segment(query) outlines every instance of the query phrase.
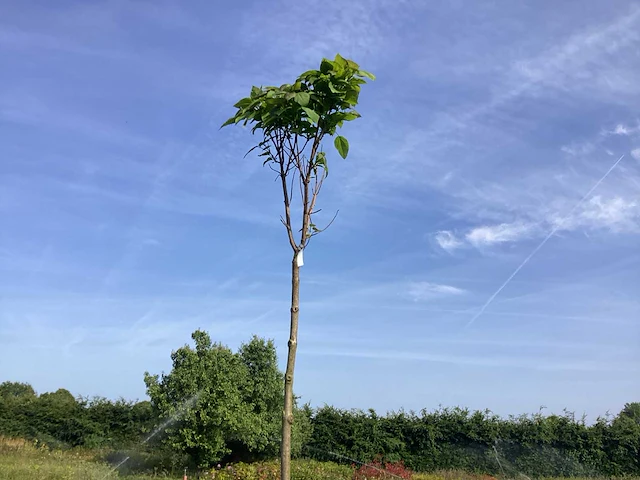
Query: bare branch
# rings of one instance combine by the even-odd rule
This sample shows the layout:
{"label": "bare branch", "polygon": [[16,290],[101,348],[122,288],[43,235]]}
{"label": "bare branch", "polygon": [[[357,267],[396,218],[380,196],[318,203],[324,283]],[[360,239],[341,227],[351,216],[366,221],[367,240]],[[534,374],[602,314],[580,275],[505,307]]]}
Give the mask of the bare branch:
{"label": "bare branch", "polygon": [[[314,163],[324,133],[319,126],[313,137],[303,137],[302,145],[298,134],[292,135],[287,129],[280,129],[269,132],[268,139],[275,152],[275,156],[269,166],[280,178],[285,206],[285,214],[281,221],[285,225],[291,246],[294,251],[304,248],[311,236],[309,232],[314,207],[323,182],[326,176],[325,172],[318,176],[317,167]],[[293,186],[297,178],[302,204],[302,225],[300,242],[296,244],[293,234],[293,228],[291,220],[291,205],[293,201]],[[311,151],[308,158],[304,153],[311,141]],[[292,171],[291,180],[287,183],[287,177]],[[310,184],[313,177],[313,185]]]}
{"label": "bare branch", "polygon": [[303,199],[304,197],[304,183],[303,176],[300,170],[298,171],[299,175],[299,182],[300,198]]}
{"label": "bare branch", "polygon": [[329,228],[333,223],[337,217],[339,210],[336,211],[336,212],[329,223],[323,228],[321,229],[319,229],[311,234],[312,237],[318,234],[323,232]]}
{"label": "bare branch", "polygon": [[321,141],[324,134],[319,126],[315,134],[309,158],[307,163],[305,166],[305,174],[302,179],[304,187],[303,204],[303,220],[300,247],[304,248],[308,242],[309,237],[308,232],[311,221],[311,213],[314,209],[315,204],[319,190],[317,189],[315,185],[310,198],[309,183],[316,155]]}
{"label": "bare branch", "polygon": [[[268,167],[273,171],[279,175],[280,175],[280,171],[272,166],[273,165],[269,164]],[[277,176],[276,179],[277,181]]]}
{"label": "bare branch", "polygon": [[286,136],[286,140],[288,144],[288,151],[289,151],[288,155],[289,159],[293,162],[298,169],[301,170],[302,166],[300,162],[300,159],[302,152],[298,150],[297,145],[297,139],[299,135],[295,134],[293,142],[290,135]]}
{"label": "bare branch", "polygon": [[256,145],[246,152],[243,158],[246,158],[248,154],[252,152],[254,150],[260,147],[261,145],[259,144],[257,145]]}
{"label": "bare branch", "polygon": [[296,176],[295,174],[291,176],[291,180],[290,191],[289,201],[292,202],[293,198],[293,185],[296,178]]}
{"label": "bare branch", "polygon": [[[298,251],[298,246],[295,241],[293,234],[291,223],[290,204],[290,196],[288,192],[287,180],[286,176],[288,171],[288,165],[285,160],[283,149],[277,149],[279,157],[278,159],[279,173],[281,181],[285,210],[285,217],[283,223],[286,228],[290,244],[294,252]],[[281,134],[280,139],[276,136],[275,140],[272,136],[271,141],[278,142],[276,146],[281,146],[285,143],[282,140],[285,135],[284,132],[280,132]]]}
{"label": "bare branch", "polygon": [[311,141],[311,139],[305,137],[305,142],[301,150],[302,151],[306,150],[307,144],[308,146],[309,141]]}

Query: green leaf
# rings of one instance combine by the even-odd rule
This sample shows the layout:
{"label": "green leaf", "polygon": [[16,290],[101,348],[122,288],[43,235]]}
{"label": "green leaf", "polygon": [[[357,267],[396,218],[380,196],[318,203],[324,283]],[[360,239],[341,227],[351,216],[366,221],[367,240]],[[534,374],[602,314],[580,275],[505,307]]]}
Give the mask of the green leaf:
{"label": "green leaf", "polygon": [[310,96],[309,93],[303,92],[299,92],[295,94],[294,99],[298,104],[304,107],[307,106],[310,100]]}
{"label": "green leaf", "polygon": [[325,176],[329,177],[328,176],[329,171],[328,169],[328,165],[326,160],[326,156],[325,152],[322,151],[317,153],[315,164],[321,166],[325,171]]}
{"label": "green leaf", "polygon": [[359,91],[355,89],[351,89],[353,90],[348,90],[345,95],[345,100],[351,104],[352,105],[356,105],[358,101],[359,95]]}
{"label": "green leaf", "polygon": [[349,144],[346,138],[342,136],[337,136],[334,141],[334,144],[338,152],[342,157],[344,160],[347,156],[349,151]]}
{"label": "green leaf", "polygon": [[351,60],[347,59],[346,60],[348,65],[351,69],[355,70],[359,70],[359,65]]}
{"label": "green leaf", "polygon": [[297,81],[294,85],[294,89],[299,89],[302,82],[304,81],[312,83],[316,81],[320,72],[317,70],[309,70],[298,77]]}
{"label": "green leaf", "polygon": [[363,70],[359,70],[358,73],[358,75],[363,76],[372,80],[374,80],[377,78],[371,73]]}
{"label": "green leaf", "polygon": [[328,84],[329,90],[333,93],[337,93],[335,94],[341,93],[340,90],[337,89],[331,81],[329,81]]}
{"label": "green leaf", "polygon": [[222,124],[220,128],[236,123],[236,118],[235,116],[230,118]]}
{"label": "green leaf", "polygon": [[238,101],[234,106],[236,108],[241,108],[239,109],[245,108],[251,104],[252,102],[252,100],[249,96]]}
{"label": "green leaf", "polygon": [[344,120],[347,121],[351,121],[357,118],[360,118],[361,116],[357,111],[353,110],[349,112],[346,112],[344,115]]}
{"label": "green leaf", "polygon": [[327,59],[323,59],[321,63],[320,70],[321,73],[326,74],[333,70],[334,70],[334,62],[331,61]]}
{"label": "green leaf", "polygon": [[319,120],[319,114],[309,108],[305,107],[301,107],[305,112],[310,120],[315,124],[318,124]]}
{"label": "green leaf", "polygon": [[251,93],[251,97],[253,98],[262,94],[262,89],[255,86],[252,86]]}
{"label": "green leaf", "polygon": [[340,54],[336,54],[334,61],[337,64],[343,67],[346,66],[347,66],[347,60],[343,58]]}

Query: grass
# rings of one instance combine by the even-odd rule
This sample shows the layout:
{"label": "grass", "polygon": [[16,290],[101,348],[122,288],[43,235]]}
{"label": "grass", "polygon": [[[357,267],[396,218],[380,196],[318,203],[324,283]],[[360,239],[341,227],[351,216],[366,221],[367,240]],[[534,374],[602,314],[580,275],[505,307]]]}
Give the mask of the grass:
{"label": "grass", "polygon": [[0,479],[5,480],[111,480],[124,477],[128,480],[144,480],[170,478],[166,477],[139,475],[120,477],[109,465],[95,461],[95,456],[90,452],[79,450],[60,451],[37,447],[33,442],[17,439],[0,438]]}
{"label": "grass", "polygon": [[[11,439],[0,437],[0,479],[7,480],[156,480],[182,479],[182,475],[121,475],[109,465],[96,460],[96,453],[87,450],[75,449],[63,451],[39,447],[33,442],[19,439]],[[292,480],[352,480],[352,471],[350,467],[328,462],[319,462],[311,460],[295,460],[292,467]],[[252,464],[239,464],[228,470],[204,475],[200,478],[223,480],[277,480],[279,470],[277,461]],[[443,471],[431,473],[414,473],[412,480],[497,480],[492,476],[471,474],[459,471]],[[624,480],[640,480],[628,477]],[[564,479],[545,479],[549,480],[566,480]],[[581,480],[575,477],[570,480]]]}

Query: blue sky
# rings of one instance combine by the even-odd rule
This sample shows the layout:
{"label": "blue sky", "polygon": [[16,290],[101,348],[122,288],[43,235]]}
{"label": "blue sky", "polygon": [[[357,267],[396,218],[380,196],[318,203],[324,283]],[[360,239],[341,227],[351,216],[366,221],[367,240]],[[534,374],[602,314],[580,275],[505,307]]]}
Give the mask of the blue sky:
{"label": "blue sky", "polygon": [[[39,392],[65,387],[75,394],[144,398],[143,371],[157,373],[170,368],[170,351],[186,343],[195,328],[207,329],[214,339],[235,347],[255,334],[275,339],[283,360],[287,339],[290,249],[279,219],[282,202],[271,172],[255,156],[242,157],[256,139],[241,128],[217,129],[252,85],[284,84],[338,51],[378,76],[362,90],[359,120],[343,129],[352,146],[347,161],[331,152],[331,174],[319,199],[326,219],[341,210],[331,229],[314,239],[305,255],[296,392],[312,404],[389,410],[461,405],[503,414],[566,409],[595,416],[640,398],[640,86],[640,9],[630,1],[429,2],[357,0],[346,2],[137,2],[3,2],[0,36],[0,379],[31,382]],[[488,301],[534,250],[535,254],[492,300]]]}

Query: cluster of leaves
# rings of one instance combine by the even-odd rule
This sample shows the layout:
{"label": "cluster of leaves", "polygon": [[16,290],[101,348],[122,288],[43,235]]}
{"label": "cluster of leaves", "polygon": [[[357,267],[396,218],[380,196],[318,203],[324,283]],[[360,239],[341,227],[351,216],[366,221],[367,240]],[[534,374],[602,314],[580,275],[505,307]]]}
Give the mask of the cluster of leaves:
{"label": "cluster of leaves", "polygon": [[487,412],[473,412],[459,408],[438,410],[434,412],[423,411],[419,414],[402,412],[379,416],[374,412],[348,411],[327,407],[317,410],[312,419],[313,435],[304,452],[311,457],[323,460],[352,458],[366,463],[380,454],[385,461],[392,462],[402,460],[414,471],[430,471],[455,469],[493,474],[510,474],[523,473],[532,476],[619,475],[640,475],[640,403],[630,403],[615,418],[600,418],[591,425],[569,413],[562,415],[526,415],[504,419]]}
{"label": "cluster of leaves", "polygon": [[[172,353],[173,368],[170,372],[161,376],[145,374],[147,391],[157,416],[166,419],[166,443],[170,448],[188,455],[198,467],[209,467],[220,462],[243,461],[270,458],[278,453],[281,415],[283,402],[283,375],[278,369],[276,351],[273,342],[254,337],[235,353],[222,344],[214,343],[206,332],[199,330],[192,335],[196,348],[186,345]],[[302,441],[308,436],[309,420],[307,410],[303,409],[297,412],[294,447],[299,451]]]}
{"label": "cluster of leaves", "polygon": [[[234,116],[227,120],[222,126],[240,123],[253,125],[252,133],[261,130],[266,138],[277,132],[284,132],[308,139],[320,138],[325,134],[333,136],[344,123],[360,117],[354,106],[358,103],[361,85],[367,82],[364,78],[375,79],[372,74],[359,68],[358,64],[337,54],[333,60],[323,59],[318,70],[309,70],[300,75],[293,84],[285,84],[280,86],[252,87],[250,96],[239,100],[234,106],[237,110]],[[338,135],[333,143],[343,159],[347,157],[349,147],[348,140]],[[274,159],[268,149],[265,155],[268,161]],[[326,168],[325,157],[321,166]]]}
{"label": "cluster of leaves", "polygon": [[17,382],[5,382],[0,385],[0,434],[9,436],[36,439],[49,445],[62,447],[75,446],[98,447],[130,445],[139,441],[140,437],[151,428],[155,420],[149,402],[129,402],[122,399],[113,401],[98,397],[91,399],[76,399],[68,390],[60,389],[54,392],[38,395],[30,385]]}
{"label": "cluster of leaves", "polygon": [[[375,79],[372,74],[360,69],[358,64],[337,54],[333,60],[323,59],[319,69],[304,72],[291,84],[252,88],[249,96],[235,103],[236,113],[222,125],[252,124],[252,133],[259,131],[263,139],[250,150],[259,149],[265,163],[280,176],[285,205],[285,215],[282,222],[287,229],[290,244],[295,252],[304,249],[310,237],[321,232],[312,219],[318,194],[329,171],[327,156],[321,147],[325,135],[333,136],[344,123],[361,117],[356,108],[362,84],[366,83],[366,79]],[[295,182],[299,187],[303,215],[300,242],[295,241],[294,232],[298,229],[292,225],[290,206],[293,200]],[[341,157],[346,158],[349,152],[349,142],[344,136],[336,135],[333,143]]]}
{"label": "cluster of leaves", "polygon": [[409,469],[407,469],[402,461],[396,462],[382,462],[378,457],[370,463],[364,464],[357,468],[354,467],[353,480],[391,480],[397,478],[408,480],[412,480],[413,472]]}

